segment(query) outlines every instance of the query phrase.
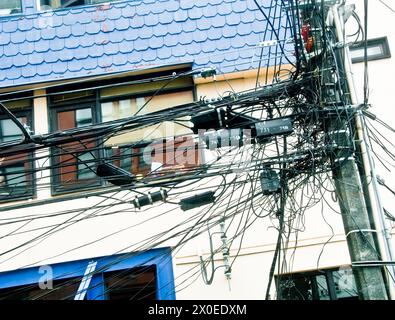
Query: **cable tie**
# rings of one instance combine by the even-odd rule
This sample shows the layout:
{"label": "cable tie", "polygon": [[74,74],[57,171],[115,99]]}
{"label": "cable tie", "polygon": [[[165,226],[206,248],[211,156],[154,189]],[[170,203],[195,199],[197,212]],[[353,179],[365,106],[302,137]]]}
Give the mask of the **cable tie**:
{"label": "cable tie", "polygon": [[355,233],[359,233],[368,232],[377,233],[377,230],[369,229],[355,229],[357,230],[353,230],[349,231],[346,235],[346,237],[347,239],[349,235]]}

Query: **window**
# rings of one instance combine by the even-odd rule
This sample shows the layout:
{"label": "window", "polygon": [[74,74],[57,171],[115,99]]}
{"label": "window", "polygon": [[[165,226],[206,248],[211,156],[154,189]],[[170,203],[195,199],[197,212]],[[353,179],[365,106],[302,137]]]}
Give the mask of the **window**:
{"label": "window", "polygon": [[[170,248],[151,249],[144,252],[128,253],[117,255],[62,263],[46,266],[44,270],[35,267],[0,273],[0,300],[74,300],[78,293],[82,294],[79,299],[92,300],[175,300],[175,291],[171,252]],[[84,275],[88,269],[93,275],[90,281]],[[85,291],[80,289],[80,284],[85,281],[87,287]],[[45,284],[47,288],[42,290],[39,286],[39,281]],[[52,278],[46,278],[44,274],[52,274]],[[51,272],[45,272],[49,267]],[[94,266],[91,270],[93,261]]]}
{"label": "window", "polygon": [[7,15],[22,13],[22,5],[21,0],[2,0],[4,1],[0,1],[0,16],[9,16]]}
{"label": "window", "polygon": [[280,300],[358,300],[358,295],[352,269],[347,267],[334,270],[324,270],[315,272],[299,273],[277,276],[276,278],[278,295]]}
{"label": "window", "polygon": [[[381,37],[383,38],[370,39],[368,40],[367,47],[368,61],[381,59],[390,58],[391,56],[389,45],[387,37]],[[355,63],[364,62],[364,50],[365,43],[364,41],[360,41],[350,47],[350,51],[352,62]]]}
{"label": "window", "polygon": [[156,280],[156,267],[148,267],[146,268],[139,268],[129,269],[122,271],[108,272],[104,274],[105,293],[106,291],[105,300],[155,300],[157,295]]}
{"label": "window", "polygon": [[92,5],[96,4],[107,3],[115,0],[40,0],[40,6],[41,10],[55,9],[66,8],[85,5]]}
{"label": "window", "polygon": [[102,122],[106,122],[110,121],[117,120],[135,115],[140,109],[141,111],[137,114],[141,115],[146,114],[149,108],[143,108],[145,101],[145,97],[138,97],[140,98],[130,99],[114,100],[116,101],[102,103],[101,106]]}
{"label": "window", "polygon": [[[16,154],[12,154],[0,156],[0,201],[13,200],[17,198],[28,198],[32,196],[34,191],[33,186],[33,157],[32,153],[24,152],[23,151]],[[21,131],[15,123],[5,114],[0,114],[0,143],[5,143],[22,141],[23,135]],[[17,103],[5,103],[6,107],[10,109],[19,121],[30,129],[32,125],[31,112],[29,109],[30,105],[30,101],[24,100]],[[23,107],[16,110],[16,106]]]}
{"label": "window", "polygon": [[0,300],[73,300],[79,286],[79,278],[69,278],[65,280],[57,280],[53,281],[53,285],[52,289],[42,290],[38,284],[21,286],[13,287],[12,289],[8,288],[4,289],[0,289]]}
{"label": "window", "polygon": [[[75,142],[66,143],[52,149],[54,168],[53,182],[55,192],[59,192],[71,190],[76,187],[93,187],[98,186],[100,182],[96,175],[96,163],[99,156],[98,152],[95,147],[98,141],[91,140],[82,140]],[[55,106],[55,119],[54,128],[61,131],[70,129],[83,127],[95,123],[94,107],[94,103],[88,101],[93,95],[92,91],[90,96],[84,93],[85,99],[78,99],[78,97],[64,95],[55,98],[53,102]]]}
{"label": "window", "polygon": [[[23,135],[21,131],[12,119],[3,119],[1,120],[0,121],[0,132],[1,130],[0,137],[0,142],[6,142],[15,140],[19,140],[23,139]],[[18,122],[19,121],[26,124],[26,117],[18,118]]]}
{"label": "window", "polygon": [[[107,183],[95,175],[98,161],[104,160],[124,169],[136,175],[144,176],[149,174],[152,168],[152,161],[157,162],[167,170],[172,170],[178,174],[186,171],[179,170],[200,164],[200,157],[197,146],[191,138],[186,142],[190,144],[187,148],[194,150],[174,150],[185,141],[172,141],[155,144],[166,151],[161,150],[151,153],[151,149],[135,145],[143,141],[162,141],[163,137],[190,134],[194,133],[184,125],[169,121],[165,121],[158,125],[154,125],[128,132],[124,132],[101,139],[68,143],[52,150],[54,168],[53,180],[54,184],[53,193],[68,192],[83,188],[96,188]],[[115,121],[137,115],[142,115],[161,110],[176,105],[193,102],[192,79],[181,80],[177,79],[166,87],[160,94],[152,95],[165,84],[164,80],[150,83],[144,81],[135,85],[126,85],[119,83],[114,86],[110,84],[101,89],[81,91],[80,87],[75,86],[70,89],[78,89],[71,93],[64,93],[56,94],[55,90],[49,99],[53,130],[66,130],[104,122]],[[130,79],[124,79],[127,83]]]}
{"label": "window", "polygon": [[95,161],[96,158],[93,152],[86,152],[84,153],[78,153],[77,156],[78,161],[77,168],[77,180],[81,181],[82,180],[95,179],[96,175],[94,167],[92,165]]}
{"label": "window", "polygon": [[122,146],[114,148],[105,148],[105,159],[117,166],[136,175],[141,174],[143,175],[148,173],[151,169],[150,163],[147,163],[144,159],[143,154],[142,156],[143,149],[138,148],[134,148],[126,145],[127,146]]}

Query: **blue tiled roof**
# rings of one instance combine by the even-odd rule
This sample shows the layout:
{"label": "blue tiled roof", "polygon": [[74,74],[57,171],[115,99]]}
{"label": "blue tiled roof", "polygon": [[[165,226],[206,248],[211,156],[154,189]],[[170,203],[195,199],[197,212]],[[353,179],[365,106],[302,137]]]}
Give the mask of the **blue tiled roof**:
{"label": "blue tiled roof", "polygon": [[[88,6],[33,14],[0,20],[0,86],[5,87],[33,83],[112,73],[149,67],[193,61],[193,68],[215,66],[224,73],[256,68],[261,51],[256,45],[261,41],[273,38],[273,33],[267,32],[264,40],[267,22],[252,0],[135,0],[118,2],[96,6]],[[274,14],[279,17],[274,23],[286,26],[285,13],[265,8],[264,4],[272,1],[261,0],[264,9],[271,18]],[[284,39],[290,37],[286,27],[279,36]],[[265,48],[264,57],[270,48]]]}

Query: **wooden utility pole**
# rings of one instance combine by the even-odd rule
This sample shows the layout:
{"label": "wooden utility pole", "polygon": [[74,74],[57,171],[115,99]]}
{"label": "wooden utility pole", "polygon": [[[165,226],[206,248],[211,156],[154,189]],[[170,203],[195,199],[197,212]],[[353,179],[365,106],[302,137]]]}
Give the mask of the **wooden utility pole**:
{"label": "wooden utility pole", "polygon": [[[323,59],[321,83],[325,106],[343,106],[336,109],[336,115],[328,118],[325,129],[328,139],[328,143],[334,150],[331,157],[332,165],[332,173],[337,196],[340,206],[350,257],[353,264],[353,271],[360,300],[387,300],[388,296],[382,267],[368,264],[372,262],[382,260],[375,238],[376,231],[372,227],[367,208],[360,175],[356,162],[356,149],[353,142],[354,123],[352,115],[353,109],[346,107],[351,105],[351,101],[347,95],[348,89],[344,76],[344,67],[341,49],[333,49],[335,53],[333,59]],[[326,31],[320,26],[311,26],[321,31],[323,38]],[[320,12],[327,15],[329,8],[325,8]],[[334,48],[336,43],[325,43]],[[323,0],[320,5],[325,5]]]}

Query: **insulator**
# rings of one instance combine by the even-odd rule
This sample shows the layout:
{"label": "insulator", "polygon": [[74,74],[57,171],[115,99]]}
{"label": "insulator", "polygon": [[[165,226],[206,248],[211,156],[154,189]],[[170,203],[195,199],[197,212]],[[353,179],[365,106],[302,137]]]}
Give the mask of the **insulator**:
{"label": "insulator", "polygon": [[147,195],[137,196],[136,197],[132,202],[135,207],[139,209],[144,206],[151,205],[156,202],[161,201],[165,202],[167,198],[167,194],[166,190],[162,189],[160,191],[152,192],[151,194],[149,191]]}
{"label": "insulator", "polygon": [[210,203],[213,203],[215,200],[214,192],[212,191],[208,191],[203,193],[195,195],[194,196],[182,199],[179,204],[180,204],[182,210],[184,211],[199,207]]}

